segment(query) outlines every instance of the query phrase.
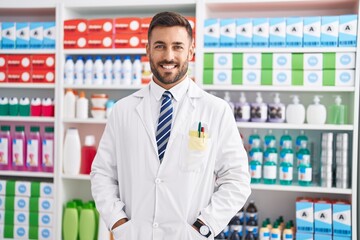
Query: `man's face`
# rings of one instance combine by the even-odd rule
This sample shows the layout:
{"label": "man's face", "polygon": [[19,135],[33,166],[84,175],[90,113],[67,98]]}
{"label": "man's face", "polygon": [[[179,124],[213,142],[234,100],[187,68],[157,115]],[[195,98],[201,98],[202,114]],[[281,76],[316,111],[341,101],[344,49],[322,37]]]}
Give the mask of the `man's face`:
{"label": "man's face", "polygon": [[194,51],[193,42],[188,35],[186,29],[180,26],[174,26],[172,27],[155,27],[152,32],[148,44],[146,48],[148,57],[149,57],[151,69],[154,76],[154,81],[165,89],[169,89],[186,78],[188,67],[188,61],[192,59]]}

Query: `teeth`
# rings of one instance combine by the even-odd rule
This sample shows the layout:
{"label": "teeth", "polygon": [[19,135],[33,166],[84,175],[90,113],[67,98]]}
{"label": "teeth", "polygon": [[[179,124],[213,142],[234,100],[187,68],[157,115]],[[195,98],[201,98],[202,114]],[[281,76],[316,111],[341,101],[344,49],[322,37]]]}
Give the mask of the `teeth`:
{"label": "teeth", "polygon": [[175,65],[163,65],[163,68],[167,69],[171,69],[175,68]]}

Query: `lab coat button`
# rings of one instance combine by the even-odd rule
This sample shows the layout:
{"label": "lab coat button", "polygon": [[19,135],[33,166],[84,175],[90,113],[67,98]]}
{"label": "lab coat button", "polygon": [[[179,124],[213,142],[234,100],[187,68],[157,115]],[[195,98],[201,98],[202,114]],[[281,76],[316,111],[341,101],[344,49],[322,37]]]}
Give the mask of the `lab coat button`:
{"label": "lab coat button", "polygon": [[154,222],[156,223],[153,223],[153,228],[158,228],[159,224],[158,226],[158,223]]}
{"label": "lab coat button", "polygon": [[156,184],[160,184],[161,183],[161,179],[157,178],[156,177],[155,182]]}

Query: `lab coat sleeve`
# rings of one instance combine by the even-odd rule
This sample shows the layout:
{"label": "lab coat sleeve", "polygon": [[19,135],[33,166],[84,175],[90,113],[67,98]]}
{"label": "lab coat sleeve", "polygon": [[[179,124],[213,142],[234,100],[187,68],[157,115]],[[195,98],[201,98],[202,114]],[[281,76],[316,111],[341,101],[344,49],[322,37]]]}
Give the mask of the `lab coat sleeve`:
{"label": "lab coat sleeve", "polygon": [[106,126],[98,147],[97,153],[93,162],[91,170],[91,189],[93,198],[95,201],[97,209],[109,230],[110,230],[115,223],[122,218],[126,218],[127,217],[123,209],[125,204],[120,200],[117,172],[117,164],[115,140],[116,132],[115,127],[116,125],[115,112],[110,117]]}
{"label": "lab coat sleeve", "polygon": [[206,223],[212,230],[214,235],[215,236],[224,229],[233,216],[244,206],[251,192],[250,183],[250,175],[248,169],[248,158],[245,150],[233,115],[229,107],[226,105],[220,125],[218,136],[218,141],[215,147],[218,147],[217,152],[215,165],[216,183],[217,189],[212,195],[210,203],[206,208],[202,210],[199,219]]}

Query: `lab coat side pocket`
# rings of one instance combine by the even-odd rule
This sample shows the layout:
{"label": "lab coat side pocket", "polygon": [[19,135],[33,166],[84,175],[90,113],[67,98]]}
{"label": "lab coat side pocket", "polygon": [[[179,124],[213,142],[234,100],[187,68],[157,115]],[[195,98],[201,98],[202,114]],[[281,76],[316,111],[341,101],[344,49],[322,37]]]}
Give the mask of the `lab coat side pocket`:
{"label": "lab coat side pocket", "polygon": [[197,137],[189,135],[184,137],[186,146],[185,144],[186,151],[185,149],[184,154],[180,160],[180,168],[184,171],[193,171],[198,172],[202,168],[203,168],[206,161],[208,157],[209,150],[211,142],[211,139],[207,137],[205,138]]}
{"label": "lab coat side pocket", "polygon": [[188,234],[189,232],[189,236],[187,240],[210,240],[215,239],[211,236],[208,237],[210,238],[207,238],[203,236],[189,224],[188,227],[189,229]]}
{"label": "lab coat side pocket", "polygon": [[130,220],[125,223],[117,227],[113,230],[112,231],[114,239],[116,240],[131,239],[131,220]]}

